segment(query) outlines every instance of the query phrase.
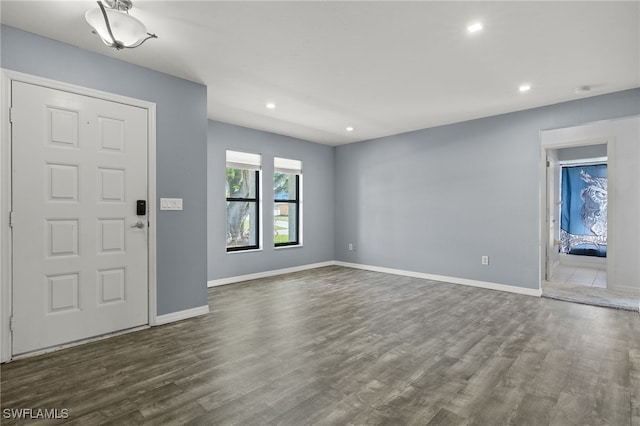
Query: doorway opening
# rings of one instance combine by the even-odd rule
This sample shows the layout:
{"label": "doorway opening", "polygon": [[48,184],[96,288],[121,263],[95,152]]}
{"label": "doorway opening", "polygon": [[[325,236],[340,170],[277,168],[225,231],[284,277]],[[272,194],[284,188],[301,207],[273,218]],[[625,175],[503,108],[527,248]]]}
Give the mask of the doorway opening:
{"label": "doorway opening", "polygon": [[[575,284],[590,287],[607,288],[607,272],[606,268],[608,221],[607,215],[608,207],[608,193],[606,144],[585,147],[563,148],[555,150],[559,171],[558,203],[559,209],[559,233],[552,236],[553,240],[557,243],[559,252],[557,265],[552,265],[547,281]],[[587,158],[576,158],[587,154],[599,156]],[[551,227],[550,232],[558,232],[558,227]],[[557,198],[552,194],[552,200]]]}
{"label": "doorway opening", "polygon": [[612,263],[613,251],[608,243],[611,225],[610,217],[614,200],[607,196],[614,183],[609,177],[609,171],[613,177],[613,146],[606,140],[582,142],[560,142],[543,147],[546,166],[544,193],[546,213],[543,226],[543,236],[545,241],[543,269],[541,287],[543,297],[596,305],[637,310],[637,302],[608,284],[609,268]]}
{"label": "doorway opening", "polygon": [[616,305],[620,301],[611,299],[613,295],[602,293],[607,291],[607,242],[609,223],[608,175],[609,157],[607,140],[598,142],[570,142],[547,146],[544,150],[546,161],[546,199],[545,236],[546,243],[543,280],[541,286],[543,296],[565,300],[606,305]]}
{"label": "doorway opening", "polygon": [[545,149],[546,169],[545,202],[546,206],[545,225],[546,241],[543,279],[548,282],[561,282],[606,288],[608,215],[607,178],[608,155],[606,142],[585,145],[550,146]]}
{"label": "doorway opening", "polygon": [[[637,183],[638,179],[637,159],[639,154],[638,141],[640,137],[640,117],[629,117],[541,131],[540,194],[540,287],[542,296],[580,303],[638,311],[640,300],[637,259],[640,250]],[[561,233],[562,221],[562,209],[567,201],[567,191],[562,192],[562,168],[573,168],[578,180],[578,206],[573,213],[584,230],[564,229],[571,235],[568,242],[564,242]],[[606,184],[603,175],[599,175],[588,167],[606,164]],[[591,245],[570,244],[574,242]],[[588,190],[589,182],[593,187]]]}

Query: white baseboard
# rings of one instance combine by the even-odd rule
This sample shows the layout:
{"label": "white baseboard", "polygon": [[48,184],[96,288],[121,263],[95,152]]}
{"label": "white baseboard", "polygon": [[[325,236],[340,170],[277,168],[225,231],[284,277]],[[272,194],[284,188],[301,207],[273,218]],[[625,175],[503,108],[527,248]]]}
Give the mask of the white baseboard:
{"label": "white baseboard", "polygon": [[267,271],[257,273],[212,280],[207,283],[208,287],[212,287],[246,281],[280,275],[290,273],[303,271],[323,267],[336,265],[336,261],[329,261],[318,263],[298,266],[289,268]]}
{"label": "white baseboard", "polygon": [[541,289],[531,289],[495,283],[438,275],[367,265],[338,261],[329,261],[319,263],[304,265],[296,267],[274,270],[251,274],[208,281],[208,287],[212,287],[279,275],[334,265],[385,273],[450,283],[520,294],[531,296],[540,297],[542,293]]}
{"label": "white baseboard", "polygon": [[416,272],[366,265],[337,261],[336,260],[335,265],[384,273],[424,279],[463,285],[507,292],[531,296],[540,297],[542,293],[541,289],[531,289],[495,283],[467,279]]}
{"label": "white baseboard", "polygon": [[162,315],[157,316],[156,325],[161,325],[182,320],[202,315],[209,313],[209,306],[207,305],[202,306],[185,310]]}

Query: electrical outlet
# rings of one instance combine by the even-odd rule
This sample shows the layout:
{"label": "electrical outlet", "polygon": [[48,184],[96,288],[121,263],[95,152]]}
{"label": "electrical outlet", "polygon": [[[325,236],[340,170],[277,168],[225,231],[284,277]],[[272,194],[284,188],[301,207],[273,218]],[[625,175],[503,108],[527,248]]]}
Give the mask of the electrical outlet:
{"label": "electrical outlet", "polygon": [[353,244],[351,243],[348,244],[348,249],[349,251],[353,251]]}
{"label": "electrical outlet", "polygon": [[481,261],[483,266],[484,265],[489,265],[489,256],[482,256]]}

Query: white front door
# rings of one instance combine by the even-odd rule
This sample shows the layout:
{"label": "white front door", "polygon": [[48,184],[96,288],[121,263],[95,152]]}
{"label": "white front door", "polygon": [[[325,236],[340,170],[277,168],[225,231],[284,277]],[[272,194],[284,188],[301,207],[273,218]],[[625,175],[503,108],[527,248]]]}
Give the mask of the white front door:
{"label": "white front door", "polygon": [[147,200],[147,173],[148,121],[146,109],[15,81],[12,85],[12,247],[13,275],[12,280],[13,330],[12,353],[16,355],[142,325],[148,324],[148,268],[147,217],[136,209],[137,200]]}

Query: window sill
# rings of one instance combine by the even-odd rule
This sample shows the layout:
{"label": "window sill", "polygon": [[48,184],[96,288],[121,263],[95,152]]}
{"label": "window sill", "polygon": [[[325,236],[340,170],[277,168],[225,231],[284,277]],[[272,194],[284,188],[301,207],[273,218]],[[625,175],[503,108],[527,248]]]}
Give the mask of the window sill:
{"label": "window sill", "polygon": [[235,254],[244,253],[259,252],[263,251],[263,248],[260,248],[256,249],[239,250],[227,251],[226,250],[226,254]]}
{"label": "window sill", "polygon": [[301,244],[296,244],[294,245],[288,245],[278,246],[274,246],[274,250],[290,249],[295,248],[300,248],[304,246]]}

